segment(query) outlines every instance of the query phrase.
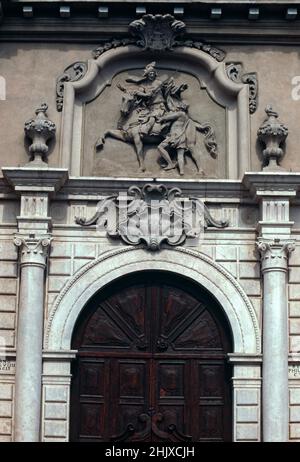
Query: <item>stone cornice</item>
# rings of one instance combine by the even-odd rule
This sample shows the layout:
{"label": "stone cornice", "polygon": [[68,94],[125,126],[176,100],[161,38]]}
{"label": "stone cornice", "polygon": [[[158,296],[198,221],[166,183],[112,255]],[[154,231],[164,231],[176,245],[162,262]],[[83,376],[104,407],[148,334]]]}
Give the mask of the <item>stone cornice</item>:
{"label": "stone cornice", "polygon": [[247,191],[239,180],[234,180],[208,179],[200,179],[199,180],[189,179],[145,178],[111,178],[107,177],[103,178],[95,177],[70,177],[69,181],[62,189],[58,195],[58,199],[63,194],[83,197],[84,195],[89,197],[94,196],[97,201],[99,195],[115,194],[126,190],[133,185],[141,187],[148,183],[155,184],[165,184],[168,188],[179,187],[185,193],[196,195],[204,198],[212,197],[210,198],[220,197],[225,198],[248,197]]}
{"label": "stone cornice", "polygon": [[[135,8],[141,4],[140,0],[134,0],[123,2],[112,0],[104,0],[100,3],[95,0],[76,0],[69,3],[49,0],[2,0],[3,14],[0,35],[0,40],[29,41],[45,39],[57,42],[71,41],[83,43],[99,42],[99,37],[114,37],[119,34],[127,35],[128,23],[137,18]],[[173,13],[174,8],[179,6],[184,7],[184,16],[179,15],[178,19],[183,19],[187,26],[187,36],[192,37],[200,37],[206,39],[215,44],[234,43],[262,43],[287,44],[294,45],[300,42],[300,33],[299,26],[300,10],[295,20],[286,19],[288,8],[296,8],[300,5],[300,1],[283,0],[279,1],[263,0],[254,2],[250,0],[221,0],[213,1],[207,0],[185,1],[175,0],[171,1],[163,0],[154,1],[147,1],[141,2],[146,8],[147,13],[156,14]],[[259,8],[259,21],[248,19],[249,8]],[[98,18],[98,4],[104,5],[109,9],[108,17]],[[70,6],[70,17],[65,18],[59,16],[59,8],[63,5]],[[216,7],[222,9],[221,18],[216,20],[211,16],[211,10]],[[32,6],[32,17],[23,17],[22,9],[27,6]]]}
{"label": "stone cornice", "polygon": [[4,177],[9,185],[18,193],[35,192],[54,193],[60,189],[66,181],[68,177],[68,169],[59,169],[49,168],[45,169],[24,167],[17,168],[13,167],[4,167],[2,170]]}
{"label": "stone cornice", "polygon": [[242,181],[244,185],[254,197],[259,198],[263,196],[272,197],[291,197],[291,198],[295,197],[300,188],[300,172],[263,172],[246,172]]}

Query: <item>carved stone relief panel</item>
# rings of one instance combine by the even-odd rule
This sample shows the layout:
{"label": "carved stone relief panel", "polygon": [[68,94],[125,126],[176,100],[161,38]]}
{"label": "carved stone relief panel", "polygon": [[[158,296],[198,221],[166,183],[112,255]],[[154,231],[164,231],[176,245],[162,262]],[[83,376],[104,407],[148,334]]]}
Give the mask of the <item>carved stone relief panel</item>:
{"label": "carved stone relief panel", "polygon": [[[188,73],[171,70],[152,62],[143,69],[136,69],[119,73],[97,98],[85,104],[84,111],[83,146],[83,176],[159,177],[172,178],[183,176],[187,178],[226,178],[226,109],[212,100],[200,79]],[[135,96],[135,93],[149,93],[154,87],[154,98]],[[153,83],[144,75],[151,69],[155,78]],[[133,136],[138,136],[142,144],[140,154]],[[177,148],[184,150],[181,166]],[[172,120],[158,123],[161,118]],[[165,152],[169,154],[169,164]]]}
{"label": "carved stone relief panel", "polygon": [[118,39],[102,44],[95,49],[92,56],[86,63],[78,62],[66,68],[57,81],[57,109],[62,110],[61,165],[68,168],[72,176],[131,177],[161,178],[198,177],[239,179],[250,167],[250,127],[249,112],[255,112],[257,89],[254,72],[250,83],[248,73],[239,78],[226,70],[225,52],[201,41],[176,39],[184,30],[184,24],[169,15],[163,16],[144,16],[142,20],[134,21],[129,29],[137,38]]}

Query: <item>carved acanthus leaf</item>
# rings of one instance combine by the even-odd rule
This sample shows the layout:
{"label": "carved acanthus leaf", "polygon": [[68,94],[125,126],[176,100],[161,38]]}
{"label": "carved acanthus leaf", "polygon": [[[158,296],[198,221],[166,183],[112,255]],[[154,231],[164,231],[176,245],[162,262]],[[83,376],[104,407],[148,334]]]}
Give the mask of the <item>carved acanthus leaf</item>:
{"label": "carved acanthus leaf", "polygon": [[258,92],[258,81],[256,72],[247,73],[243,73],[243,67],[242,63],[228,63],[226,66],[226,72],[228,77],[233,81],[237,83],[243,83],[248,85],[249,89],[249,110],[250,114],[254,114],[257,108]]}
{"label": "carved acanthus leaf", "polygon": [[74,82],[79,80],[84,77],[87,71],[88,66],[86,62],[75,62],[69,66],[64,70],[63,74],[58,77],[56,83],[56,101],[57,111],[62,111],[64,98],[64,86],[65,82]]}

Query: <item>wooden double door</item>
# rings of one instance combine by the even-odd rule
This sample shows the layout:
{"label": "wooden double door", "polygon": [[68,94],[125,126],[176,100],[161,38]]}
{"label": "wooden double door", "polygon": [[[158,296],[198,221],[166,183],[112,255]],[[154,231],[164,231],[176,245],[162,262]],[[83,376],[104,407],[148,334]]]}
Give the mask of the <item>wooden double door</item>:
{"label": "wooden double door", "polygon": [[226,321],[219,306],[202,288],[196,287],[184,278],[178,278],[162,272],[144,272],[121,280],[94,297],[84,311],[76,326],[72,347],[78,350],[78,359],[74,365],[71,398],[71,441],[154,441],[159,442],[178,441],[231,441],[231,425],[230,373],[225,355],[230,351],[231,343]]}

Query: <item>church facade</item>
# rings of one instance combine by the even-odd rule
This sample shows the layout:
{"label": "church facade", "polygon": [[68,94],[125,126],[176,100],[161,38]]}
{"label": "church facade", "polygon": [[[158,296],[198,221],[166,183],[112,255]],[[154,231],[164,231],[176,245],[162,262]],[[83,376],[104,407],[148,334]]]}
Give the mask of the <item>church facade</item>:
{"label": "church facade", "polygon": [[300,161],[298,157],[300,108],[300,1],[229,1],[155,2],[77,1],[69,2],[2,0],[0,34],[0,150],[2,171],[0,178],[0,441],[5,442],[142,442],[241,442],[300,441]]}

